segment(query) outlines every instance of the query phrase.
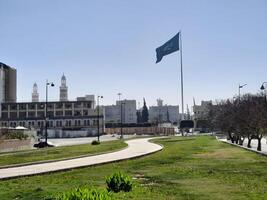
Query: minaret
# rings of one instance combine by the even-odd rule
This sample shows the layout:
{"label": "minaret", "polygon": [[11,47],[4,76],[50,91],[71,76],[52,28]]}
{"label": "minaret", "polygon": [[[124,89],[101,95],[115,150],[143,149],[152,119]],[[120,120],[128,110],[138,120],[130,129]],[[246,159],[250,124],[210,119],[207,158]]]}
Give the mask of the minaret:
{"label": "minaret", "polygon": [[66,85],[66,78],[64,74],[63,75],[61,79],[60,94],[60,101],[68,101],[68,87]]}
{"label": "minaret", "polygon": [[39,98],[38,87],[36,83],[34,83],[33,87],[32,98],[32,102],[39,102]]}

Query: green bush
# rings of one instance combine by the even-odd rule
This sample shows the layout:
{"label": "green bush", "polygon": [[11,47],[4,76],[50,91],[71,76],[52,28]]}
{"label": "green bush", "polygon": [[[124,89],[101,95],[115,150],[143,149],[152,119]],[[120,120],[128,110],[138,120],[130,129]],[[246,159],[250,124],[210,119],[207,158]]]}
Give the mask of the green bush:
{"label": "green bush", "polygon": [[5,139],[17,139],[21,140],[29,138],[28,137],[28,135],[26,135],[21,132],[9,132],[4,135]]}
{"label": "green bush", "polygon": [[93,145],[99,145],[100,143],[100,141],[94,140],[90,143]]}
{"label": "green bush", "polygon": [[110,176],[106,178],[106,182],[108,191],[112,191],[116,193],[122,191],[127,192],[131,191],[133,183],[132,180],[132,178],[128,175],[124,173],[120,172],[116,172]]}
{"label": "green bush", "polygon": [[78,188],[76,189],[62,194],[56,197],[56,200],[113,200],[113,199],[110,193],[105,190],[96,189],[82,188]]}

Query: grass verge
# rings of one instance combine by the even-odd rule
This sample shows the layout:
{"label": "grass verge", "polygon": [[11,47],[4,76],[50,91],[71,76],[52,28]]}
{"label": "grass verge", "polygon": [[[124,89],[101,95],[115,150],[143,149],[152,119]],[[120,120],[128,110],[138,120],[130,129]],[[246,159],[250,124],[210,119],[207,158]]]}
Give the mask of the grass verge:
{"label": "grass verge", "polygon": [[165,148],[161,151],[146,157],[98,166],[72,170],[65,172],[54,173],[1,181],[0,184],[0,195],[1,199],[50,199],[53,195],[73,189],[82,186],[105,188],[105,177],[110,175],[115,171],[123,171],[134,177],[134,184],[133,191],[128,193],[121,192],[114,194],[115,199],[136,199],[149,200],[147,199],[168,200],[184,199],[191,200],[220,200],[267,199],[267,158],[243,149],[219,142],[213,138],[208,136],[202,137],[175,137],[156,140],[157,143],[163,144]]}
{"label": "grass verge", "polygon": [[113,141],[109,141],[103,142],[99,145],[93,145],[90,143],[86,144],[69,146],[55,147],[24,151],[13,153],[0,153],[0,168],[11,165],[16,165],[34,163],[39,162],[59,160],[82,156],[92,155],[117,150],[123,148],[127,146],[127,144],[120,140]]}

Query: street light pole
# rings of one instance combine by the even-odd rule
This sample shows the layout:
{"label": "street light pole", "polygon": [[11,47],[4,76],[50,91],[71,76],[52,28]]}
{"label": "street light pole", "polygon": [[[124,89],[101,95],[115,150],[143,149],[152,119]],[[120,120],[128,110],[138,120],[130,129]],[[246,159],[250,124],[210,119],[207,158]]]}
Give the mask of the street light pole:
{"label": "street light pole", "polygon": [[48,127],[47,123],[48,117],[47,118],[48,106],[48,86],[51,85],[49,86],[54,87],[54,83],[52,82],[48,82],[48,80],[46,80],[46,95],[45,110],[45,144],[47,147],[47,136],[48,138],[47,131],[47,127]]}
{"label": "street light pole", "polygon": [[122,128],[123,130],[122,125],[122,102],[120,98],[122,94],[123,93],[118,93],[120,105],[120,134],[121,134],[120,138],[123,139],[123,133]]}
{"label": "street light pole", "polygon": [[100,142],[100,132],[99,119],[100,118],[99,113],[99,98],[103,98],[103,96],[97,96],[97,108],[98,118],[97,122],[98,130],[98,142]]}
{"label": "street light pole", "polygon": [[267,82],[263,82],[260,88],[262,90],[264,90],[265,94],[265,99],[267,102],[267,93],[266,86],[263,85],[267,83]]}
{"label": "street light pole", "polygon": [[238,95],[239,101],[240,103],[240,89],[247,85],[248,84],[241,85],[239,83],[238,91]]}

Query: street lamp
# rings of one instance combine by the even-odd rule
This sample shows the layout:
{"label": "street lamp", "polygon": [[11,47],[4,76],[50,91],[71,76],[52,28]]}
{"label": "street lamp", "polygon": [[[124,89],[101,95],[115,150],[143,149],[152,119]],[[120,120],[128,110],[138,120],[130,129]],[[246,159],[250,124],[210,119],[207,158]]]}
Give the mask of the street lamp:
{"label": "street lamp", "polygon": [[260,88],[260,89],[265,91],[265,98],[267,101],[267,95],[266,86],[263,85],[267,83],[267,82],[263,82]]}
{"label": "street lamp", "polygon": [[123,93],[118,93],[120,105],[120,119],[121,117],[120,122],[120,134],[121,134],[120,138],[123,139],[122,123],[122,102],[120,98],[122,94]]}
{"label": "street lamp", "polygon": [[100,132],[99,119],[100,115],[99,117],[99,98],[103,98],[103,96],[97,96],[97,108],[98,118],[97,122],[98,130],[98,142],[100,142]]}
{"label": "street lamp", "polygon": [[46,80],[46,96],[45,111],[45,144],[47,147],[47,119],[48,121],[47,113],[48,111],[47,112],[48,108],[47,110],[48,106],[48,86],[54,87],[55,86],[53,82],[48,82],[48,80]]}
{"label": "street lamp", "polygon": [[247,85],[248,84],[240,85],[239,83],[238,92],[238,96],[240,102],[240,89]]}

